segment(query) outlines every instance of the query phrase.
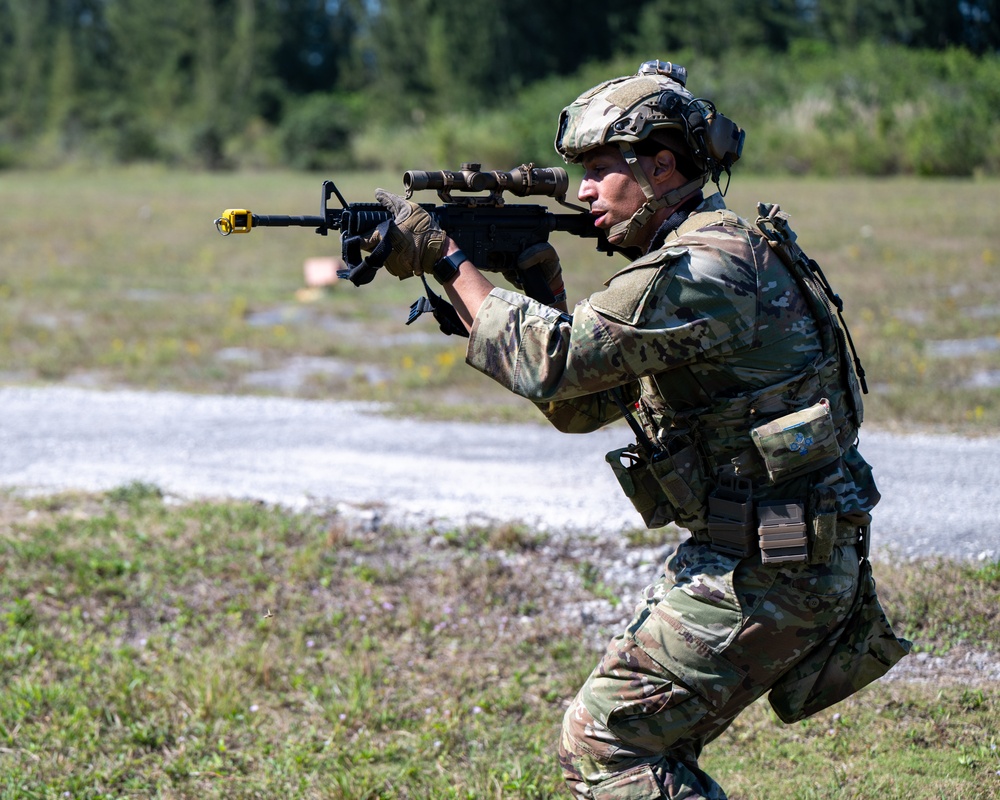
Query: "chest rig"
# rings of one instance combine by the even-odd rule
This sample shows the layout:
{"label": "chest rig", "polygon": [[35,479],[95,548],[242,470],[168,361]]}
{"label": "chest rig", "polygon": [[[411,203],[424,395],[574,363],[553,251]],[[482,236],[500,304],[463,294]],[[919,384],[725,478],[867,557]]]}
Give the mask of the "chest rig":
{"label": "chest rig", "polygon": [[[842,315],[843,305],[816,263],[802,252],[784,214],[777,205],[759,204],[756,230],[727,209],[692,214],[669,238],[667,245],[709,225],[740,228],[761,236],[790,272],[815,323],[820,347],[814,358],[798,372],[773,384],[715,399],[704,394],[696,404],[671,402],[679,384],[699,385],[687,366],[639,379],[639,400],[630,408],[618,391],[611,394],[636,435],[636,444],[608,453],[606,457],[624,490],[649,528],[675,522],[700,537],[713,530],[712,544],[724,551],[748,555],[750,540],[756,548],[758,524],[775,519],[774,552],[789,550],[778,546],[792,542],[793,561],[806,550],[807,518],[825,514],[833,525],[838,510],[835,492],[813,492],[814,474],[835,463],[855,443],[863,415],[864,374]],[[810,509],[798,498],[813,493]]]}

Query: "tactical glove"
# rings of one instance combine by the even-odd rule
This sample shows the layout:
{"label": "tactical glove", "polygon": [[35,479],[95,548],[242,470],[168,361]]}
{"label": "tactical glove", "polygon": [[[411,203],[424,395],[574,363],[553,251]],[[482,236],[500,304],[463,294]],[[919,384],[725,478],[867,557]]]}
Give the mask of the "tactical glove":
{"label": "tactical glove", "polygon": [[444,255],[445,233],[427,212],[417,204],[379,188],[375,194],[376,200],[393,214],[393,220],[383,234],[376,231],[363,242],[363,249],[371,251],[381,242],[384,235],[391,250],[384,263],[385,268],[392,274],[402,279],[431,272],[435,263]]}
{"label": "tactical glove", "polygon": [[536,270],[543,283],[548,286],[554,296],[554,304],[565,310],[566,295],[562,273],[561,263],[557,253],[553,246],[547,242],[542,242],[527,248],[518,257],[517,270],[507,270],[502,273],[509,282],[520,289],[525,289],[524,273],[529,270]]}

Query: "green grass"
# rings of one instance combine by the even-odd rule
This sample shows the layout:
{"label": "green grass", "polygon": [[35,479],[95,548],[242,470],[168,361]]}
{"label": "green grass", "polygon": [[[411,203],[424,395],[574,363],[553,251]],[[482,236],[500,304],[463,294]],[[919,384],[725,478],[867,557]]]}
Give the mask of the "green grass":
{"label": "green grass", "polygon": [[1000,793],[1000,724],[1000,698],[995,690],[969,689],[953,686],[941,689],[892,683],[871,688],[825,712],[787,728],[776,728],[773,717],[764,704],[754,705],[720,740],[710,747],[700,766],[719,777],[732,798],[874,798],[901,799],[919,798],[988,800]]}
{"label": "green grass", "polygon": [[[339,254],[339,240],[318,237],[308,229],[269,229],[223,239],[211,223],[225,207],[247,207],[259,213],[317,214],[322,174],[281,173],[197,174],[149,168],[98,172],[5,172],[0,175],[0,202],[6,219],[0,245],[0,383],[60,383],[209,392],[281,392],[313,397],[383,400],[405,413],[439,418],[536,420],[535,410],[464,365],[464,340],[442,337],[429,319],[404,326],[409,303],[419,294],[419,283],[382,276],[362,289],[342,282],[320,297],[303,297],[302,263],[307,257]],[[1000,184],[996,181],[767,179],[737,175],[728,196],[731,207],[752,217],[757,200],[778,201],[789,213],[806,251],[820,262],[847,303],[847,315],[872,385],[867,417],[872,426],[940,427],[967,432],[1000,431],[1000,392],[990,386],[1000,372],[1000,351],[991,347],[1000,334],[1000,251],[994,231]],[[557,235],[553,239],[563,257],[571,303],[594,292],[622,262],[595,254],[587,242]],[[326,372],[276,386],[258,383],[252,374],[282,368],[300,356],[330,359]],[[374,187],[402,188],[399,175],[350,174],[333,176],[350,201],[371,200]],[[954,339],[980,342],[970,356],[941,356],[934,343]]]}
{"label": "green grass", "polygon": [[[578,547],[520,525],[442,531],[378,529],[331,514],[299,514],[254,503],[174,503],[148,484],[131,484],[100,496],[0,497],[0,798],[543,798],[565,796],[554,756],[562,710],[598,657],[592,644],[610,633],[582,627],[575,603],[612,602],[641,586],[609,586]],[[702,764],[739,800],[771,798],[990,798],[1000,793],[1000,694],[995,685],[944,675],[928,683],[884,681],[808,721],[781,727],[765,703],[756,704],[708,749]],[[1000,565],[939,563],[874,566],[886,609],[900,633],[916,640],[918,652],[938,655],[974,646],[996,656],[1000,642]]]}

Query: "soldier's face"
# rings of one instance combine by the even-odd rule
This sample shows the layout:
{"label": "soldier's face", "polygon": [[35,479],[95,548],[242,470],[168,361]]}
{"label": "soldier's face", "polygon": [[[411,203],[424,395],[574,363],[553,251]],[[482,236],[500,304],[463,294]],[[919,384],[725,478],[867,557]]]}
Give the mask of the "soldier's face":
{"label": "soldier's face", "polygon": [[[582,160],[584,174],[578,195],[579,201],[589,203],[595,226],[607,230],[618,223],[626,221],[646,202],[646,197],[619,149],[614,146],[603,146],[587,153]],[[608,237],[613,243],[616,238]]]}

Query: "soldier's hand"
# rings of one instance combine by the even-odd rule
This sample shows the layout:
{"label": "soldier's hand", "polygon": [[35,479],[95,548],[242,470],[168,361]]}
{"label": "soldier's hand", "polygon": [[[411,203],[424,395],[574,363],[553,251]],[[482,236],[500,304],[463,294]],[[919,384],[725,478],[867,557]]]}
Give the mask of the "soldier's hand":
{"label": "soldier's hand", "polygon": [[[446,234],[426,211],[417,204],[382,189],[377,189],[375,195],[377,201],[393,214],[393,220],[385,234],[391,251],[386,258],[384,266],[390,273],[402,279],[429,272],[442,255]],[[371,251],[381,240],[381,236],[376,232],[364,241],[363,248]]]}
{"label": "soldier's hand", "polygon": [[551,291],[555,298],[553,305],[561,310],[566,310],[566,296],[560,260],[554,247],[549,242],[542,242],[527,248],[518,257],[517,270],[508,270],[503,272],[504,277],[515,286],[524,289],[524,277],[523,273],[529,270],[538,270],[538,274]]}

